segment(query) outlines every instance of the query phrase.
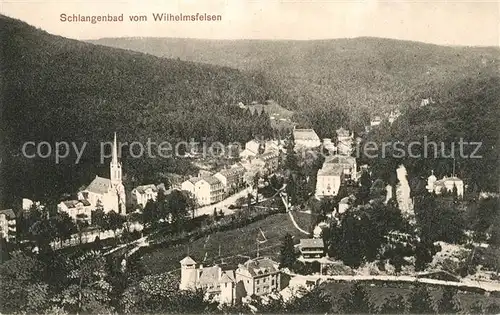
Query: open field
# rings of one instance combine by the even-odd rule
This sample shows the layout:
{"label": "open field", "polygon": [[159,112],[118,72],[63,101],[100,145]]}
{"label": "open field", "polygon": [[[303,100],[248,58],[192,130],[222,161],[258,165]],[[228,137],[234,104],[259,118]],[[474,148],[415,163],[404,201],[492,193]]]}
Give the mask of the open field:
{"label": "open field", "polygon": [[[239,255],[255,257],[257,253],[257,239],[262,240],[264,239],[259,230],[259,228],[263,231],[267,239],[267,241],[259,245],[260,249],[260,255],[270,256],[277,259],[279,255],[281,242],[285,234],[289,233],[296,238],[297,243],[300,238],[305,237],[293,225],[287,213],[280,213],[238,229],[222,232],[218,232],[196,240],[187,244],[183,244],[159,249],[153,252],[145,254],[142,259],[147,272],[154,274],[171,271],[180,268],[179,261],[188,254],[197,262],[209,265],[215,262],[220,262],[219,255],[219,244],[221,254],[225,262],[230,262],[230,257]],[[206,254],[206,259],[203,263],[203,261]]]}

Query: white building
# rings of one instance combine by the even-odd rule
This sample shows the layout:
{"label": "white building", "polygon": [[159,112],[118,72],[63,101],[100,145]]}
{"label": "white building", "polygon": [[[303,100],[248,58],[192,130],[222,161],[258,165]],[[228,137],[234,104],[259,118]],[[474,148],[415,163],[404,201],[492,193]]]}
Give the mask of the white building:
{"label": "white building", "polygon": [[344,176],[344,178],[349,179],[356,181],[358,177],[357,168],[357,163],[355,158],[350,156],[340,155],[332,155],[334,156],[327,157],[324,162],[323,167],[326,165],[339,166],[342,168],[342,172]]}
{"label": "white building", "polygon": [[58,204],[58,211],[62,212],[66,212],[74,221],[81,220],[91,223],[91,214],[96,208],[91,205],[89,201],[85,200],[67,200],[62,202]]}
{"label": "white building", "polygon": [[452,193],[455,187],[456,187],[458,197],[463,197],[464,193],[464,185],[463,181],[459,178],[455,176],[449,177],[444,176],[441,180],[437,180],[433,173],[428,179],[428,183],[427,187],[429,191],[433,191],[438,195],[446,191]]}
{"label": "white building", "polygon": [[407,173],[406,169],[404,165],[400,165],[396,171],[399,182],[396,187],[396,197],[399,207],[403,214],[413,214],[413,202],[411,198],[411,190],[407,178]]}
{"label": "white building", "polygon": [[190,192],[195,198],[198,205],[201,206],[210,204],[218,202],[223,200],[225,193],[225,188],[220,180],[213,176],[208,176],[204,177],[194,177],[187,180],[181,184],[181,189]]}
{"label": "white building", "polygon": [[321,146],[321,140],[313,129],[295,129],[293,130],[293,134],[295,145],[295,149],[309,149],[316,148],[320,146]]}
{"label": "white building", "polygon": [[11,209],[6,209],[4,210],[0,210],[0,237],[4,238],[7,242],[16,240],[15,239],[16,233],[16,216],[13,210]]}
{"label": "white building", "polygon": [[318,169],[315,197],[319,198],[337,195],[342,181],[343,168],[341,166],[324,164],[324,165],[319,171]]}
{"label": "white building", "polygon": [[380,116],[375,116],[375,117],[371,119],[370,123],[370,127],[372,127],[380,125],[380,124],[382,120]]}
{"label": "white building", "polygon": [[217,300],[222,304],[233,304],[245,297],[265,295],[280,290],[280,273],[277,263],[268,258],[264,257],[249,260],[243,264],[240,264],[236,270],[224,270],[220,266],[216,265],[210,267],[198,266],[191,257],[188,256],[180,261],[181,267],[181,279],[179,289],[184,290],[204,289],[208,296]]}
{"label": "white building", "polygon": [[86,200],[95,208],[101,207],[106,212],[114,211],[124,215],[126,212],[125,203],[126,205],[126,197],[124,185],[122,183],[122,164],[118,160],[118,154],[116,133],[115,132],[112,150],[112,159],[110,163],[110,178],[104,178],[96,175],[95,179],[83,190],[78,193],[78,200]]}
{"label": "white building", "polygon": [[168,193],[163,184],[157,185],[151,184],[147,184],[149,185],[144,185],[138,186],[131,191],[131,201],[133,205],[138,206],[144,208],[149,200],[155,201],[157,197],[159,191],[162,190],[166,194]]}

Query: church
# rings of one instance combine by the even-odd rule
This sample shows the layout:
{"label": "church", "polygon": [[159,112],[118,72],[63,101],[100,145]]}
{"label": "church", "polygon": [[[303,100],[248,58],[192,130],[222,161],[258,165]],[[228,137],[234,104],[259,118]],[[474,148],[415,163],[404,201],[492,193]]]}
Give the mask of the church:
{"label": "church", "polygon": [[102,208],[105,213],[112,211],[114,211],[125,216],[126,212],[126,206],[125,208],[126,196],[124,186],[122,183],[122,165],[118,160],[117,138],[115,132],[114,136],[114,140],[112,148],[112,158],[110,164],[110,178],[104,178],[96,175],[95,179],[84,189],[78,193],[78,199],[88,201],[93,208]]}

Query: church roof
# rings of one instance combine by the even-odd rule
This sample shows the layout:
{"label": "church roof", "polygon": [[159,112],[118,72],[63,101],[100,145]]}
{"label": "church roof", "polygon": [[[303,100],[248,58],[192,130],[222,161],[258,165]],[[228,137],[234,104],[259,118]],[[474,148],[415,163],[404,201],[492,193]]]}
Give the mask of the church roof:
{"label": "church roof", "polygon": [[103,178],[98,176],[96,176],[96,178],[89,184],[85,190],[93,193],[100,194],[106,194],[109,190],[111,186],[111,180],[107,178]]}
{"label": "church roof", "polygon": [[341,165],[337,165],[331,164],[333,165],[324,166],[322,169],[318,170],[317,176],[341,176],[343,172],[343,168]]}
{"label": "church roof", "polygon": [[333,164],[346,164],[352,166],[356,164],[356,159],[353,157],[349,156],[337,155],[333,155],[335,156],[330,156],[326,158],[324,163]]}

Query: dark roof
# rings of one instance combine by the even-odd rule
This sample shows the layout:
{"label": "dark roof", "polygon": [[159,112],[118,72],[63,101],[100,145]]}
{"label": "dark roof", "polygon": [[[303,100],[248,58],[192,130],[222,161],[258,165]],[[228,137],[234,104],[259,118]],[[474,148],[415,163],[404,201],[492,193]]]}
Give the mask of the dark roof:
{"label": "dark roof", "polygon": [[179,264],[184,265],[192,265],[197,263],[191,258],[192,257],[187,256],[179,262],[181,263]]}
{"label": "dark roof", "polygon": [[317,176],[341,176],[344,170],[342,166],[340,165],[336,165],[332,164],[322,168],[323,169],[318,170]]}
{"label": "dark roof", "polygon": [[149,184],[147,185],[142,185],[135,188],[136,191],[142,194],[148,189],[152,189],[154,193],[158,191],[158,187],[153,184]]}
{"label": "dark roof", "polygon": [[261,257],[263,258],[257,258],[249,260],[245,262],[244,266],[249,272],[253,277],[277,272],[278,270],[277,268],[278,264],[269,258],[265,257]]}
{"label": "dark roof", "polygon": [[322,239],[302,239],[301,238],[299,247],[302,248],[319,248],[323,249],[324,247],[324,243]]}
{"label": "dark roof", "polygon": [[208,176],[201,178],[210,184],[208,185],[216,185],[221,183],[220,180],[213,176]]}
{"label": "dark roof", "polygon": [[7,209],[3,210],[0,210],[0,214],[4,214],[9,220],[15,219],[16,217],[16,216],[13,210],[11,209]]}
{"label": "dark roof", "polygon": [[201,271],[199,279],[199,283],[202,285],[211,284],[215,284],[219,283],[219,278],[221,274],[222,276],[222,271],[220,267],[217,265],[214,266],[201,268]]}
{"label": "dark roof", "polygon": [[85,190],[93,193],[100,194],[104,194],[108,192],[110,187],[111,187],[111,183],[110,179],[104,178],[97,176],[96,177],[90,184],[89,184]]}
{"label": "dark roof", "polygon": [[293,135],[295,140],[319,140],[319,138],[315,131],[312,129],[294,129],[293,131]]}

